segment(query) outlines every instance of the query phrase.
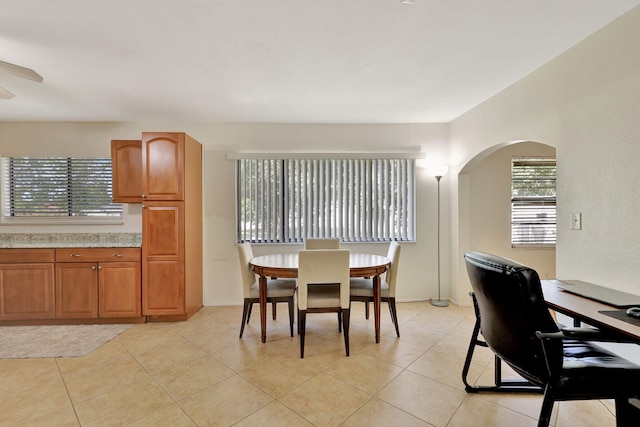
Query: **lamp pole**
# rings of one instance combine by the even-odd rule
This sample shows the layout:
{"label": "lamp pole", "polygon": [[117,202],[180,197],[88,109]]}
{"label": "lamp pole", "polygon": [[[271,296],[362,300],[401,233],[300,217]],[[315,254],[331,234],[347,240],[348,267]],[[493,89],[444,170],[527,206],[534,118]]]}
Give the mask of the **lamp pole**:
{"label": "lamp pole", "polygon": [[436,175],[435,177],[437,181],[437,241],[437,263],[438,285],[438,299],[436,300],[431,299],[430,303],[434,306],[445,307],[449,305],[447,300],[441,299],[441,286],[440,263],[440,181],[443,175]]}

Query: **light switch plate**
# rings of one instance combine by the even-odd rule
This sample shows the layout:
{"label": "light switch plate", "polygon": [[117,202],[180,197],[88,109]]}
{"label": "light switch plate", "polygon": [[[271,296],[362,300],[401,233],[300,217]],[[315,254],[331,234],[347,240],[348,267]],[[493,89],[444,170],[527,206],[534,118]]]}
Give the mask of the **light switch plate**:
{"label": "light switch plate", "polygon": [[581,212],[572,212],[571,215],[571,229],[574,230],[581,230],[582,228],[582,216]]}

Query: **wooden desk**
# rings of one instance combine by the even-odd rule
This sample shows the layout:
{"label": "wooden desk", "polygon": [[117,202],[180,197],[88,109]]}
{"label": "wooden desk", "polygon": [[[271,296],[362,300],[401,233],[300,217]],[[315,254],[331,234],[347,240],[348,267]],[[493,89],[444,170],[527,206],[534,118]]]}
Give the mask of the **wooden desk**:
{"label": "wooden desk", "polygon": [[544,297],[547,306],[553,310],[585,323],[603,330],[619,333],[624,337],[636,341],[640,344],[640,327],[630,323],[599,313],[600,310],[616,310],[616,307],[605,304],[557,289],[561,282],[557,280],[541,280]]}
{"label": "wooden desk", "polygon": [[[261,341],[266,343],[266,324],[267,290],[266,285],[268,277],[287,278],[298,278],[298,254],[293,252],[288,254],[273,254],[256,257],[250,260],[253,270],[259,277],[260,318],[261,324]],[[380,275],[386,271],[391,261],[386,257],[372,254],[350,253],[350,277],[373,277],[375,333],[376,344],[380,342]]]}

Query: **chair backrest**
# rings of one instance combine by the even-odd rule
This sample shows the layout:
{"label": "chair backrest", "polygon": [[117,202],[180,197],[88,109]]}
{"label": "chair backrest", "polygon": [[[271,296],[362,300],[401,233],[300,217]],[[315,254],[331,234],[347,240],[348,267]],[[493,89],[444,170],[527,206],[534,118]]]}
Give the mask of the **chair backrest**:
{"label": "chair backrest", "polygon": [[243,286],[243,293],[245,298],[248,298],[250,295],[250,290],[256,280],[256,276],[251,267],[249,261],[253,258],[253,254],[252,249],[250,244],[245,242],[237,245],[240,267],[242,276]]}
{"label": "chair backrest", "polygon": [[[535,331],[550,332],[558,332],[558,327],[545,304],[539,277],[536,271],[514,261],[494,255],[477,252],[466,252],[464,256],[467,270],[478,306],[480,318],[480,326],[483,337],[490,348],[504,361],[523,377],[537,385],[544,385],[549,377],[541,342],[535,335]],[[551,363],[561,364],[563,358],[561,346],[552,350],[554,354],[550,355]]]}
{"label": "chair backrest", "polygon": [[340,249],[340,239],[336,238],[306,238],[304,244],[305,242],[305,250],[326,249]]}
{"label": "chair backrest", "polygon": [[392,241],[389,246],[387,256],[391,261],[391,263],[386,273],[386,277],[385,279],[389,287],[389,297],[395,297],[396,283],[398,267],[399,257],[400,257],[401,247],[398,242]]}
{"label": "chair backrest", "polygon": [[350,283],[349,250],[332,249],[324,250],[321,249],[317,250],[302,250],[299,252],[298,267],[298,277],[297,281],[298,291],[298,305],[300,310],[307,310],[307,285],[313,284],[318,285],[336,284],[340,285],[339,306],[342,308],[349,308],[350,292]]}

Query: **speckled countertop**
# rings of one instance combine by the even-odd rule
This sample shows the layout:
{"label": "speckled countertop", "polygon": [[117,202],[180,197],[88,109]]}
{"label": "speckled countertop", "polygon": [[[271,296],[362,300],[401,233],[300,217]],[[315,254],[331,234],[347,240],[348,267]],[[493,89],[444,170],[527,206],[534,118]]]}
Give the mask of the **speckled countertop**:
{"label": "speckled countertop", "polygon": [[0,233],[0,248],[64,248],[87,247],[140,247],[142,240],[141,233]]}

